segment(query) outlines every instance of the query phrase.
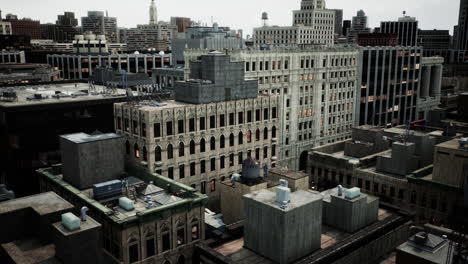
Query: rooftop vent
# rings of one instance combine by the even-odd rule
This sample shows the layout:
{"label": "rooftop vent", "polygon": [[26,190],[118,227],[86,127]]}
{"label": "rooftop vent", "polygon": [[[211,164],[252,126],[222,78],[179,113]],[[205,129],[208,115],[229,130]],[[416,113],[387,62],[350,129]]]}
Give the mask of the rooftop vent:
{"label": "rooftop vent", "polygon": [[428,240],[428,233],[426,232],[420,232],[416,234],[414,238],[414,242],[418,244],[419,245],[425,245]]}
{"label": "rooftop vent", "polygon": [[457,141],[459,141],[459,145],[460,149],[467,150],[468,150],[468,138],[461,138]]}
{"label": "rooftop vent", "polygon": [[345,190],[345,197],[346,199],[350,199],[351,200],[356,198],[360,196],[361,192],[360,193],[360,188],[355,187],[350,189]]}
{"label": "rooftop vent", "polygon": [[74,231],[79,229],[80,227],[81,220],[72,213],[64,213],[66,214],[62,214],[61,219],[62,225],[69,231]]}
{"label": "rooftop vent", "polygon": [[288,183],[287,181],[282,179],[281,181],[280,179],[280,185],[276,190],[276,202],[280,204],[280,206],[282,209],[286,209],[287,208],[287,204],[290,202],[291,198],[291,191],[289,187],[288,189]]}

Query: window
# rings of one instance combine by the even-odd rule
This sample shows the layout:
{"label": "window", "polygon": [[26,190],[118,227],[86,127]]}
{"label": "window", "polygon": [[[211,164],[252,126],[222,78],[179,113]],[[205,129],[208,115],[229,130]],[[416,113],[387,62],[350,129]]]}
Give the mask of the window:
{"label": "window", "polygon": [[190,147],[189,145],[190,150],[190,154],[192,155],[195,154],[195,143],[192,139],[190,142]]}
{"label": "window", "polygon": [[256,148],[255,153],[255,158],[256,160],[260,160],[260,148]]}
{"label": "window", "polygon": [[235,125],[235,117],[234,113],[230,113],[229,116],[229,126],[231,126]]}
{"label": "window", "polygon": [[162,160],[161,149],[160,145],[159,147],[158,145],[155,149],[155,162],[158,162]]}
{"label": "window", "polygon": [[398,191],[398,198],[400,199],[404,199],[404,191],[405,190],[401,189]]}
{"label": "window", "polygon": [[154,126],[154,137],[161,137],[161,127],[160,123],[155,123]]}
{"label": "window", "polygon": [[172,144],[169,144],[167,148],[167,159],[172,159],[173,157],[173,148]]}
{"label": "window", "polygon": [[213,178],[210,182],[210,192],[215,192],[216,190],[216,180],[214,179]]}
{"label": "window", "polygon": [[139,147],[136,143],[134,146],[134,157],[136,158],[140,158],[140,154]]}
{"label": "window", "polygon": [[252,121],[252,111],[250,110],[248,111],[247,112],[247,123],[253,122]]}
{"label": "window", "polygon": [[238,164],[241,165],[243,161],[243,152],[239,152],[238,155]]}
{"label": "window", "polygon": [[239,112],[238,115],[238,124],[243,124],[244,122],[244,114],[243,112]]}
{"label": "window", "polygon": [[234,166],[234,154],[230,154],[229,159],[229,166],[232,167]]}
{"label": "window", "polygon": [[134,263],[138,261],[139,261],[139,252],[138,243],[136,241],[132,243],[134,244],[129,245],[129,263]]}
{"label": "window", "polygon": [[196,119],[192,118],[190,119],[189,120],[189,132],[194,132],[195,130],[195,120]]}
{"label": "window", "polygon": [[124,120],[125,131],[127,132],[130,132],[129,121],[126,117]]}
{"label": "window", "polygon": [[182,141],[179,145],[179,157],[183,157],[184,155],[184,149],[185,147],[183,142]]}
{"label": "window", "polygon": [[138,132],[138,122],[137,121],[133,121],[133,134],[136,134],[137,136]]}
{"label": "window", "polygon": [[171,121],[167,122],[166,123],[166,133],[168,136],[173,135],[173,125]]}
{"label": "window", "polygon": [[276,138],[276,128],[274,125],[272,128],[272,138]]}
{"label": "window", "polygon": [[121,117],[117,117],[117,129],[121,130],[122,128],[122,121]]}
{"label": "window", "polygon": [[198,240],[199,238],[199,230],[198,223],[193,223],[193,222],[197,220],[193,220],[192,222],[191,232],[192,230],[192,241]]}
{"label": "window", "polygon": [[252,140],[251,135],[251,131],[249,130],[248,129],[246,137],[247,141],[247,143],[251,143]]}
{"label": "window", "polygon": [[142,137],[146,137],[146,125],[147,124],[143,123],[141,125],[141,135]]}
{"label": "window", "polygon": [[202,138],[200,141],[200,152],[203,153],[206,151],[206,143],[205,139]]}
{"label": "window", "polygon": [[174,171],[173,167],[169,167],[168,170],[168,178],[173,179],[174,179]]}
{"label": "window", "polygon": [[199,129],[201,130],[205,130],[206,128],[206,122],[205,117],[200,117],[199,124]]}
{"label": "window", "polygon": [[268,158],[268,148],[266,145],[263,150],[263,157],[264,159]]}
{"label": "window", "polygon": [[258,108],[255,112],[255,121],[261,121],[261,110],[259,109]]}
{"label": "window", "polygon": [[263,116],[264,120],[268,120],[269,118],[269,109],[267,108],[265,109],[264,110],[264,118]]}
{"label": "window", "polygon": [[178,123],[178,133],[180,134],[184,133],[184,122],[183,120],[179,120]]}
{"label": "window", "polygon": [[235,138],[234,140],[234,136],[231,132],[229,139],[229,146],[232,147],[233,147],[235,143],[234,144]]}
{"label": "window", "polygon": [[145,146],[143,149],[143,161],[148,161],[147,150]]}
{"label": "window", "polygon": [[242,145],[243,143],[243,133],[241,132],[239,132],[238,141],[238,145]]}
{"label": "window", "polygon": [[272,151],[271,149],[272,156],[271,154],[272,157],[276,156],[276,145],[272,145]]}
{"label": "window", "polygon": [[170,232],[168,231],[162,234],[162,251],[164,252],[170,250],[171,246],[170,237]]}
{"label": "window", "polygon": [[215,138],[213,137],[211,137],[210,142],[210,150],[212,151],[216,149],[215,146]]}
{"label": "window", "polygon": [[222,135],[220,137],[220,147],[221,149],[225,148],[225,137],[226,136]]}
{"label": "window", "polygon": [[225,127],[225,115],[223,114],[221,114],[219,118],[220,118],[219,123],[220,121],[220,127]]}
{"label": "window", "polygon": [[155,239],[153,234],[151,234],[147,236],[146,241],[146,256],[147,258],[155,255]]}
{"label": "window", "polygon": [[215,116],[210,116],[210,129],[216,128],[216,125]]}
{"label": "window", "polygon": [[196,172],[196,165],[193,161],[191,164],[190,162],[190,176],[195,176]]}
{"label": "window", "polygon": [[224,169],[225,167],[225,156],[221,156],[220,159],[220,169]]}
{"label": "window", "polygon": [[201,160],[200,163],[200,173],[202,174],[206,172],[206,167],[205,160]]}
{"label": "window", "polygon": [[207,182],[203,181],[201,183],[201,192],[202,194],[206,194],[206,183]]}
{"label": "window", "polygon": [[274,107],[272,109],[272,118],[277,118],[277,109],[278,108]]}
{"label": "window", "polygon": [[260,129],[257,129],[255,135],[255,139],[256,141],[260,141],[260,136],[261,132],[260,134]]}
{"label": "window", "polygon": [[216,160],[215,158],[211,158],[210,163],[210,167],[211,171],[215,171],[216,169]]}
{"label": "window", "polygon": [[179,178],[181,179],[185,178],[185,167],[182,163],[182,165],[179,165]]}

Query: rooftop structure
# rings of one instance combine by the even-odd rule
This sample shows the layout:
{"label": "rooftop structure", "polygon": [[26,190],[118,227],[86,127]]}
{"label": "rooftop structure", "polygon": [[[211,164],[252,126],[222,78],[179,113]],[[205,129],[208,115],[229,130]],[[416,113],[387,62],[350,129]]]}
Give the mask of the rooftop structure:
{"label": "rooftop structure", "polygon": [[60,81],[59,71],[53,69],[50,65],[46,64],[30,64],[22,63],[18,64],[14,63],[8,63],[4,64],[0,64],[0,85],[35,83],[56,81]]}
{"label": "rooftop structure", "polygon": [[443,238],[433,234],[425,232],[420,232],[408,238],[408,241],[397,247],[396,260],[396,264],[411,263],[438,264],[452,263],[452,256],[449,255],[454,253],[450,251],[449,241],[445,238]]}

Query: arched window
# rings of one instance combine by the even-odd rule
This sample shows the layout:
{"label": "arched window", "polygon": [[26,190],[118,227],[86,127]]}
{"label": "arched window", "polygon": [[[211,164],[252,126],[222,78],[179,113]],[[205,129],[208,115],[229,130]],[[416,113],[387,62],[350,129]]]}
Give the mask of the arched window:
{"label": "arched window", "polygon": [[268,129],[266,126],[264,129],[264,134],[263,132],[264,136],[263,134],[264,140],[266,140],[268,139]]}
{"label": "arched window", "polygon": [[232,147],[234,146],[234,140],[235,142],[234,136],[231,132],[229,139],[229,146]]}
{"label": "arched window", "polygon": [[261,140],[260,139],[260,133],[261,135],[260,130],[261,129],[257,129],[255,135],[256,142],[257,141]]}
{"label": "arched window", "polygon": [[157,162],[162,161],[161,148],[162,147],[158,146],[155,149],[155,162]]}
{"label": "arched window", "polygon": [[210,150],[213,150],[211,151],[215,150],[215,138],[213,137],[211,137],[210,142]]}
{"label": "arched window", "polygon": [[131,150],[130,149],[130,144],[127,140],[126,142],[126,151],[127,155],[130,155]]}
{"label": "arched window", "polygon": [[134,154],[135,158],[140,158],[140,153],[138,144],[135,143],[134,148]]}
{"label": "arched window", "polygon": [[206,151],[206,143],[205,139],[202,138],[200,141],[200,152],[202,153]]}
{"label": "arched window", "polygon": [[143,149],[143,159],[144,161],[148,161],[147,152],[147,150],[145,146]]}
{"label": "arched window", "polygon": [[272,138],[276,138],[276,128],[274,125],[272,128]]}
{"label": "arched window", "polygon": [[167,148],[167,158],[169,159],[173,159],[173,148],[172,144],[169,144]]}
{"label": "arched window", "polygon": [[190,154],[195,154],[195,143],[192,139],[190,142]]}
{"label": "arched window", "polygon": [[247,143],[251,143],[252,141],[252,139],[251,130],[248,130],[247,133],[246,137],[247,141]]}
{"label": "arched window", "polygon": [[225,148],[225,137],[226,136],[222,135],[220,137],[220,147],[221,149]]}
{"label": "arched window", "polygon": [[243,143],[243,133],[241,132],[239,132],[238,141],[238,145],[242,145]]}
{"label": "arched window", "polygon": [[184,155],[184,149],[185,147],[183,142],[180,142],[179,147],[179,157],[183,157]]}

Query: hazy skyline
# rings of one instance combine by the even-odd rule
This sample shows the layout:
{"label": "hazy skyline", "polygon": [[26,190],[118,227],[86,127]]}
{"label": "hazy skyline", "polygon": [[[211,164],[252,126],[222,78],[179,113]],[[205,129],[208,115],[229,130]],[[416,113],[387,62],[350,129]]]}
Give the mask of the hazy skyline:
{"label": "hazy skyline", "polygon": [[[211,24],[212,19],[221,26],[228,26],[234,29],[243,29],[246,34],[251,34],[252,29],[261,25],[261,12],[267,12],[270,18],[269,25],[291,26],[292,20],[292,10],[299,9],[300,0],[243,0],[231,1],[209,0],[156,0],[158,11],[159,20],[168,21],[171,16],[180,16],[189,17],[196,21]],[[369,18],[369,26],[373,28],[379,26],[380,21],[395,20],[406,10],[407,15],[416,17],[419,21],[419,29],[448,29],[453,34],[453,26],[458,22],[459,0],[362,0],[327,0],[327,8],[344,10],[344,19],[351,19],[359,9],[363,9]],[[33,1],[29,0],[5,0],[1,7],[3,16],[9,13],[38,20],[42,23],[55,23],[57,16],[67,10],[75,13],[81,25],[81,17],[91,10],[108,11],[109,16],[117,17],[119,27],[134,27],[138,24],[147,24],[149,20],[149,10],[150,0],[135,0],[131,1],[113,0],[101,0],[97,1],[85,0],[78,1],[48,0]]]}

